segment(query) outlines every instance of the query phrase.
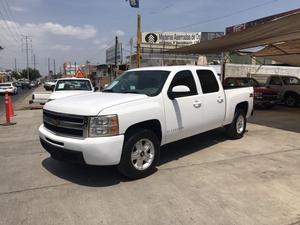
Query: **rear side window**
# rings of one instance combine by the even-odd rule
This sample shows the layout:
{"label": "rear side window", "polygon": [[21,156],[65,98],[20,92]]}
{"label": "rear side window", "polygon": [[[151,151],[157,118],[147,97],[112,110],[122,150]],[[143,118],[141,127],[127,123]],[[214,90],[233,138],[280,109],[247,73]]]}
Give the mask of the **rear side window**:
{"label": "rear side window", "polygon": [[218,92],[219,90],[219,85],[213,72],[209,70],[197,70],[197,74],[200,81],[200,82],[202,89],[203,94]]}
{"label": "rear side window", "polygon": [[197,95],[197,90],[194,78],[192,72],[188,70],[184,70],[186,71],[181,71],[176,74],[173,79],[170,86],[169,90],[172,90],[172,88],[179,85],[183,85],[189,87],[190,91],[190,96],[193,95]]}

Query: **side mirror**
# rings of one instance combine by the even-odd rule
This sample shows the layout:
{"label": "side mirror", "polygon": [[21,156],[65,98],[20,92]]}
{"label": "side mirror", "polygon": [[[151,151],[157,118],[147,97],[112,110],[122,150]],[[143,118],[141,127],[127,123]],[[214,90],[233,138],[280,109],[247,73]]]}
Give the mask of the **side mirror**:
{"label": "side mirror", "polygon": [[55,86],[53,84],[50,89],[53,93]]}
{"label": "side mirror", "polygon": [[98,87],[94,87],[94,92],[98,91],[100,89]]}
{"label": "side mirror", "polygon": [[173,87],[171,91],[169,92],[168,93],[168,97],[172,100],[174,100],[176,98],[188,96],[190,95],[190,88],[184,85],[179,85],[174,87]]}

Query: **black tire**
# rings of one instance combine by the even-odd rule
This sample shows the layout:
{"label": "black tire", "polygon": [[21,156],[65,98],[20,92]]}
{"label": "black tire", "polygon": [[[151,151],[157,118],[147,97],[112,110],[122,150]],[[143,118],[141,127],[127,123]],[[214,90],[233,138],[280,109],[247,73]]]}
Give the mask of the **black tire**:
{"label": "black tire", "polygon": [[285,104],[289,107],[295,107],[297,104],[297,96],[293,94],[288,94],[285,98]]}
{"label": "black tire", "polygon": [[[125,136],[125,138],[121,160],[118,166],[118,170],[125,176],[131,179],[137,179],[145,177],[150,175],[156,171],[156,167],[159,161],[160,153],[160,143],[158,137],[150,130],[142,128],[135,128],[128,132]],[[137,151],[135,145],[142,140],[149,140],[153,144],[152,146],[154,150],[154,156],[152,160],[148,167],[142,170],[138,170],[134,165],[134,159],[132,162],[132,155],[133,151]],[[141,156],[139,152],[137,155]],[[144,164],[144,160],[142,165],[146,165]]]}
{"label": "black tire", "polygon": [[[229,138],[234,139],[239,139],[243,137],[246,130],[246,118],[245,111],[240,109],[236,109],[236,110],[232,123],[228,125],[225,127],[226,131],[227,134]],[[244,122],[243,123],[243,127],[242,125],[239,129],[238,124],[238,120],[240,120],[242,118]]]}

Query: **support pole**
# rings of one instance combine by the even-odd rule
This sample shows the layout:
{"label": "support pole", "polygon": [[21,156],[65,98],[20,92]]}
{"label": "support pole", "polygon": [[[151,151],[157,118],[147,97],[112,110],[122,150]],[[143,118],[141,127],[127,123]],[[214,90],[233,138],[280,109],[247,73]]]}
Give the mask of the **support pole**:
{"label": "support pole", "polygon": [[141,64],[141,17],[139,13],[137,16],[137,67],[140,68]]}

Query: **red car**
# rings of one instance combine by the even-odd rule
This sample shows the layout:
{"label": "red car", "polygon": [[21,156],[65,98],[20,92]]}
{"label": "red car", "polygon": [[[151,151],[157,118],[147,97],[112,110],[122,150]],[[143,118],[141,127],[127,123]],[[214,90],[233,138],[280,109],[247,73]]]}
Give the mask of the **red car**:
{"label": "red car", "polygon": [[229,77],[225,79],[224,83],[224,87],[230,88],[241,87],[246,87],[253,86],[254,90],[254,106],[256,107],[271,108],[279,102],[278,93],[278,92],[273,90],[270,88],[265,87],[259,84],[259,82],[253,78],[241,77]]}

